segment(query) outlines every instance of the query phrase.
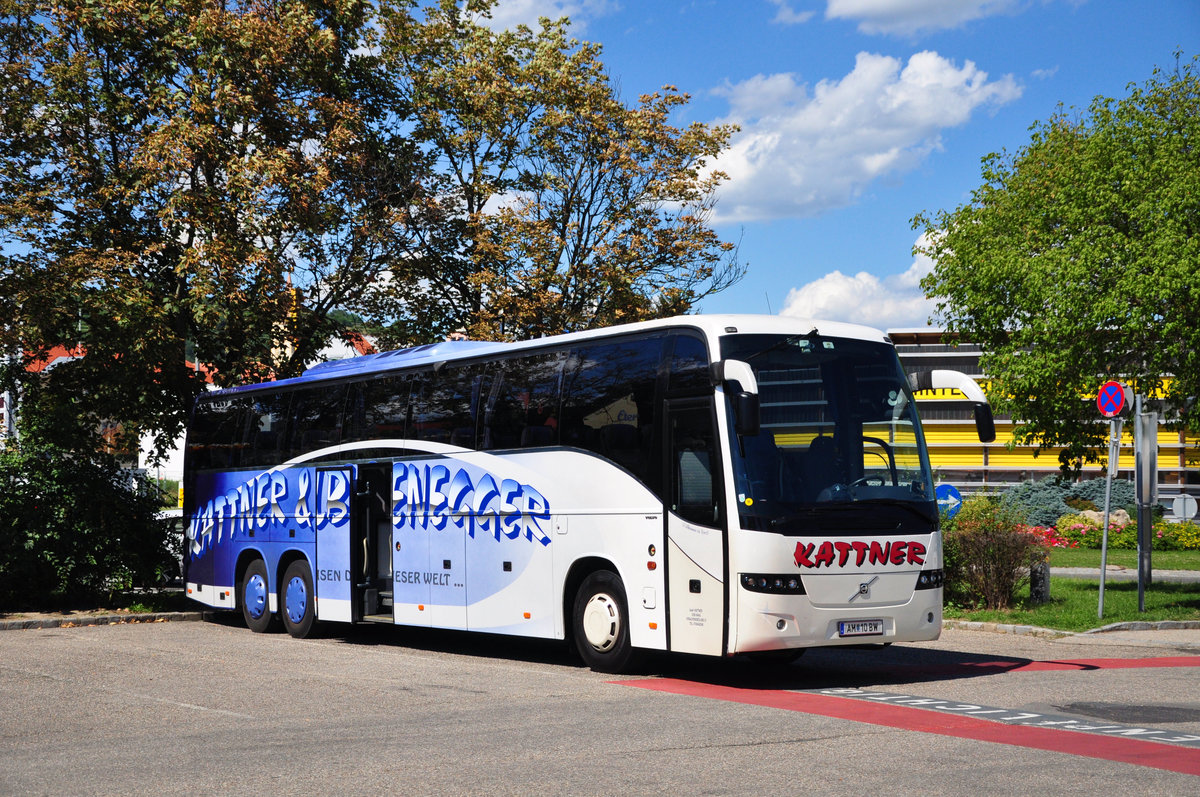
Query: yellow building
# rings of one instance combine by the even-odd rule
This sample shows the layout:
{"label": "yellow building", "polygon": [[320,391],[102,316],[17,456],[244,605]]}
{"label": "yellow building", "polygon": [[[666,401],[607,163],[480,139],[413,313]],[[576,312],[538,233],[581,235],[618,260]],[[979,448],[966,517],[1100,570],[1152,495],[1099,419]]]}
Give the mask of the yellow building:
{"label": "yellow building", "polygon": [[[1036,480],[1059,473],[1058,448],[1039,451],[1033,446],[1010,446],[1014,424],[1008,416],[996,416],[996,441],[986,444],[980,443],[976,434],[970,407],[956,391],[939,390],[918,393],[916,397],[937,480],[970,490],[1001,487],[1008,483]],[[984,377],[979,367],[980,348],[973,344],[946,345],[941,330],[921,329],[890,329],[887,333],[895,345],[904,368],[909,373],[933,369],[958,370],[981,381]],[[1182,491],[1200,495],[1200,437],[1160,428],[1158,439],[1159,501],[1167,504]],[[1134,452],[1130,424],[1126,422],[1119,462],[1119,477],[1133,480]],[[1100,452],[1100,463],[1085,465],[1082,479],[1097,478],[1104,475],[1107,459],[1107,450]],[[1102,421],[1097,409],[1097,422]]]}

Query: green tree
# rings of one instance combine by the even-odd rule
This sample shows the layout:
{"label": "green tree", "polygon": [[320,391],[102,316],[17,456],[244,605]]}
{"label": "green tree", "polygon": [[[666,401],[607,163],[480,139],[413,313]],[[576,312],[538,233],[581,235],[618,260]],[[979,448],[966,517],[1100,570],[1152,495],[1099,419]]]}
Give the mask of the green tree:
{"label": "green tree", "polygon": [[1159,71],[1120,102],[1098,96],[1083,114],[1060,109],[1049,121],[1033,125],[1031,141],[1014,154],[996,153],[983,158],[983,185],[974,191],[970,202],[953,210],[915,216],[914,226],[924,230],[926,244],[915,248],[933,259],[935,267],[922,283],[926,294],[937,299],[936,319],[950,331],[983,346],[982,369],[993,379],[989,397],[999,410],[1019,420],[1014,433],[1020,443],[1060,447],[1063,472],[1074,472],[1103,454],[1107,431],[1089,398],[1106,379],[1119,379],[1145,395],[1162,391],[1165,414],[1177,424],[1200,432],[1200,330],[1195,311],[1200,305],[1200,88],[1200,60],[1195,59],[1167,72]]}
{"label": "green tree", "polygon": [[85,606],[131,587],[153,587],[178,574],[179,538],[158,515],[163,500],[160,492],[148,481],[121,466],[118,458],[109,452],[86,447],[92,436],[83,433],[84,442],[70,438],[81,429],[71,416],[71,406],[46,394],[52,389],[48,381],[35,379],[26,384],[26,402],[45,409],[21,415],[22,437],[0,448],[0,595],[0,610]]}
{"label": "green tree", "polygon": [[481,23],[491,3],[473,3],[471,13],[452,0],[441,0],[418,19],[409,13],[410,3],[383,4],[381,52],[402,102],[411,112],[412,136],[427,159],[427,179],[412,208],[411,223],[423,246],[409,279],[387,282],[369,313],[408,319],[399,332],[424,340],[461,326],[478,338],[527,337],[687,312],[701,297],[723,289],[741,276],[734,246],[719,239],[707,222],[722,175],[705,167],[726,145],[733,128],[693,124],[681,129],[670,124],[669,117],[688,103],[688,97],[669,87],[626,107],[604,71],[598,46],[569,39],[567,20],[542,20],[539,28],[495,32]]}
{"label": "green tree", "polygon": [[103,419],[121,420],[128,435],[154,431],[164,446],[174,440],[203,381],[186,360],[189,347],[220,384],[297,374],[339,327],[330,312],[350,302],[408,251],[404,208],[411,193],[408,143],[375,125],[381,106],[393,106],[369,49],[368,4],[357,2],[169,0],[149,5],[118,0],[55,4],[24,0],[0,0],[0,46],[4,51],[0,121],[0,294],[4,316],[0,348],[34,364],[56,345],[77,346],[85,355],[38,378],[58,387],[45,395],[72,403],[80,429],[96,429]]}

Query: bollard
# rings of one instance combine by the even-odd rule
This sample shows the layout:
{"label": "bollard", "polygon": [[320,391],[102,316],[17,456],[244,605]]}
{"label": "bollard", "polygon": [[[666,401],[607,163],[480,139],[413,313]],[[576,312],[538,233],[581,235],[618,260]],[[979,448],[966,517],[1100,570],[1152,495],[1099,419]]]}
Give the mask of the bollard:
{"label": "bollard", "polygon": [[1043,604],[1050,601],[1050,568],[1048,560],[1031,565],[1030,582],[1030,595],[1032,604]]}

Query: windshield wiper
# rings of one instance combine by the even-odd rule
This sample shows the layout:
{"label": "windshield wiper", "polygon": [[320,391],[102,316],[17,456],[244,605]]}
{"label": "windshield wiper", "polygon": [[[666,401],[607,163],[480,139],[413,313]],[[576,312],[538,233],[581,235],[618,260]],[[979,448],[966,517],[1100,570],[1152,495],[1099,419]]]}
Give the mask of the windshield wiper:
{"label": "windshield wiper", "polygon": [[770,520],[768,525],[773,528],[798,521],[808,519],[821,514],[825,514],[832,510],[843,510],[855,508],[855,503],[847,501],[825,502],[811,505],[799,511]]}
{"label": "windshield wiper", "polygon": [[871,498],[856,500],[818,503],[808,506],[801,510],[770,520],[768,526],[773,529],[833,512],[843,512],[847,510],[863,511],[869,513],[880,506],[894,507],[904,509],[925,521],[932,523],[935,518],[919,504],[907,501],[885,498]]}

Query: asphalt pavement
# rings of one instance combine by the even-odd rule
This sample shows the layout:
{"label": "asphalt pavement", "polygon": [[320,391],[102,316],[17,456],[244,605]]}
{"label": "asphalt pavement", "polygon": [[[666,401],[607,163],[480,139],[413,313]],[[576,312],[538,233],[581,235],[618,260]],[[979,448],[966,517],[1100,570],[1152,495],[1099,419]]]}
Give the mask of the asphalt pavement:
{"label": "asphalt pavement", "polygon": [[[1017,624],[992,623],[946,619],[944,627],[1005,634],[1051,637],[1055,638],[1072,637],[1075,643],[1099,646],[1109,645],[1169,649],[1200,654],[1200,621],[1183,621],[1127,622],[1104,624],[1086,632],[1077,633]],[[138,614],[30,614],[0,620],[0,631],[12,630],[118,624],[194,621],[204,620],[204,611]],[[1152,582],[1160,583],[1200,583],[1200,571],[1153,570]],[[1099,569],[1079,568],[1051,568],[1052,577],[1099,580]],[[1106,582],[1137,581],[1137,570],[1109,565]]]}

